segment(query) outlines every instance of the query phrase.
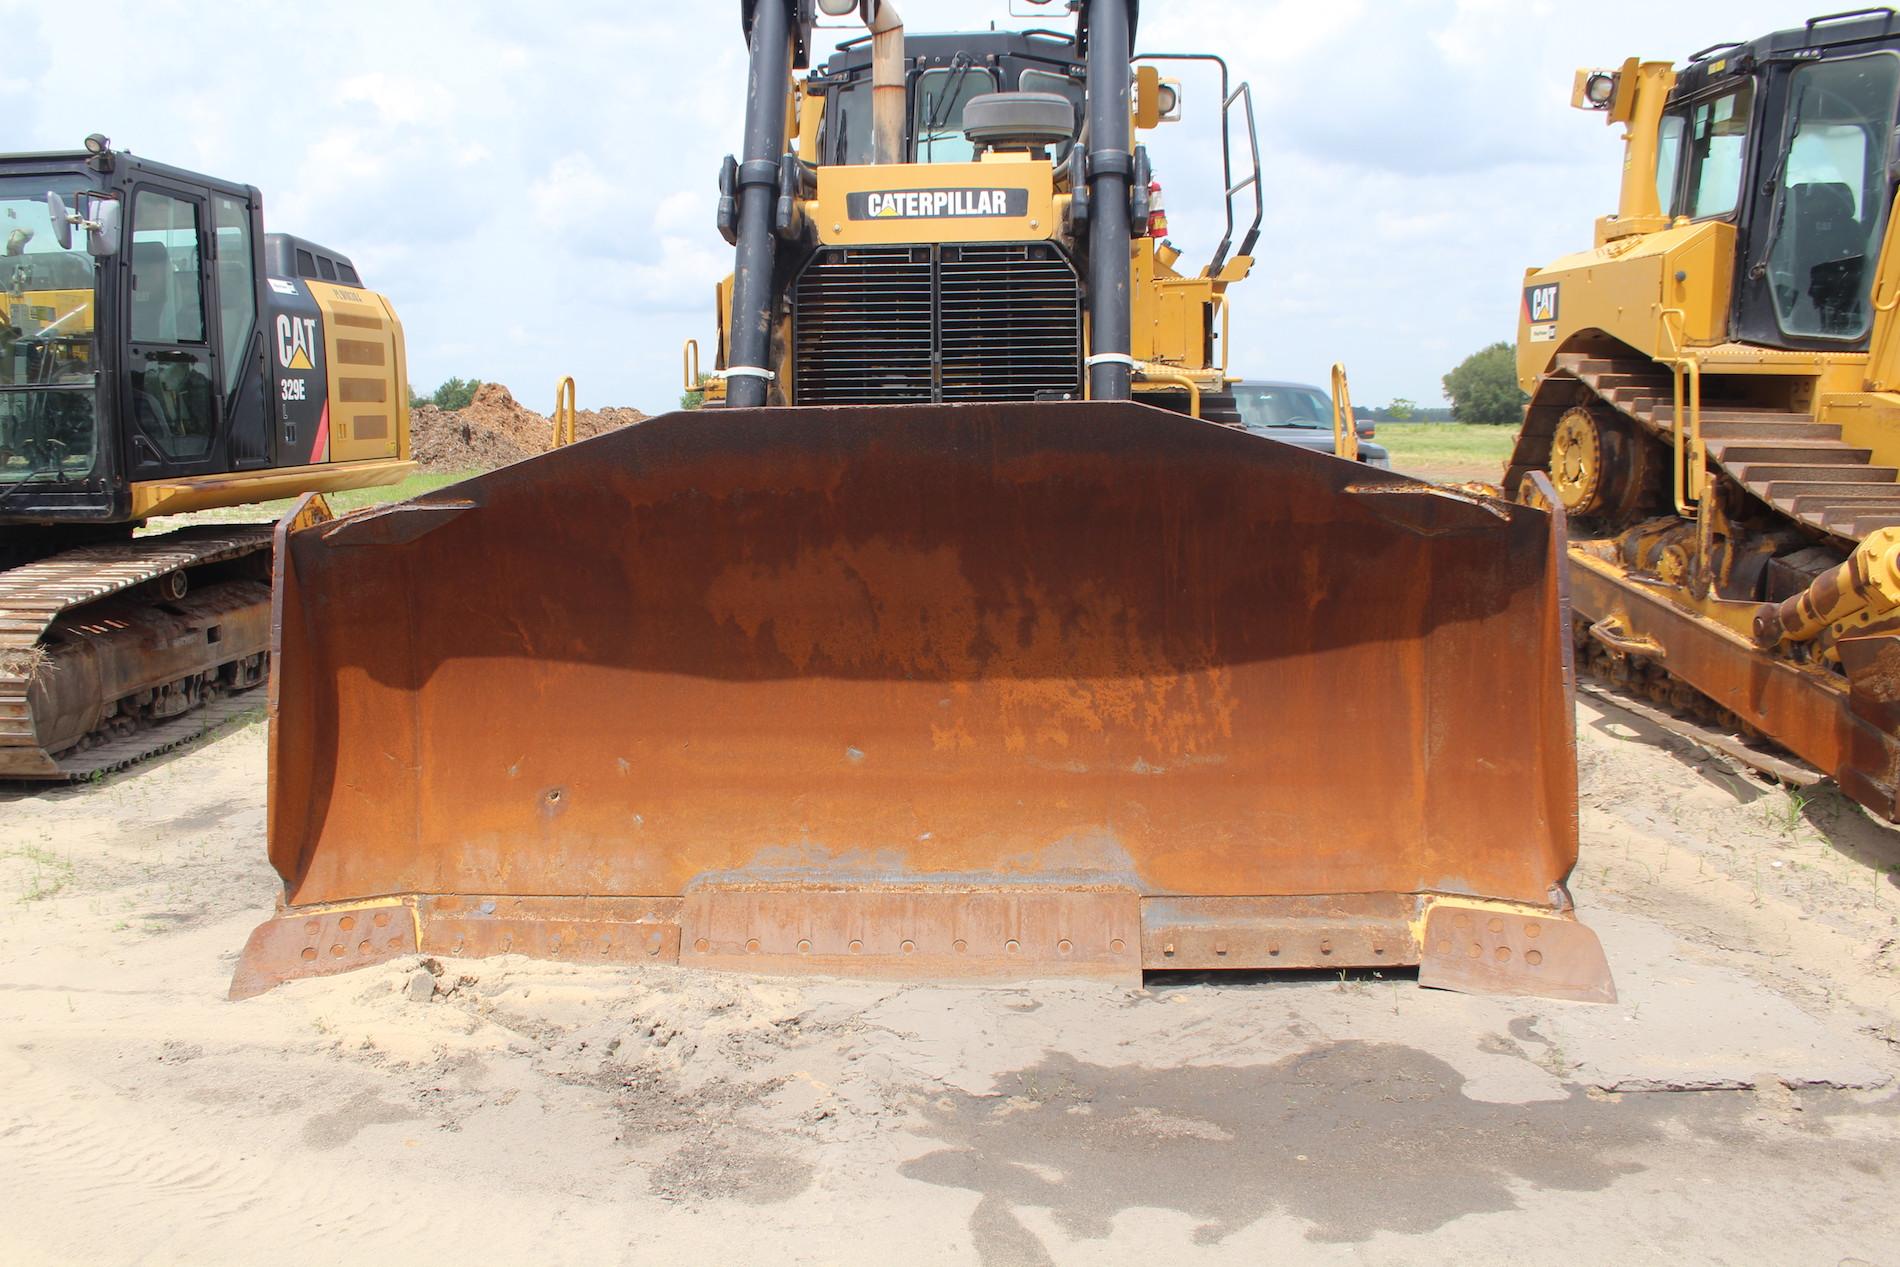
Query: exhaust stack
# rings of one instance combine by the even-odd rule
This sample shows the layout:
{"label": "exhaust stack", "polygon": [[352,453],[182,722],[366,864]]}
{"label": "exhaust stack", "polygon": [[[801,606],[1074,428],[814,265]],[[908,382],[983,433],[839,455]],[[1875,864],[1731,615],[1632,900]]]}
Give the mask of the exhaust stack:
{"label": "exhaust stack", "polygon": [[1131,237],[1130,188],[1134,165],[1131,143],[1129,71],[1132,39],[1127,0],[1092,0],[1083,17],[1086,44],[1089,152],[1087,157],[1089,190],[1089,308],[1092,347],[1087,369],[1092,400],[1130,400],[1132,393],[1131,325],[1132,317],[1128,252]]}
{"label": "exhaust stack", "polygon": [[896,164],[904,161],[903,140],[907,109],[905,76],[904,25],[898,10],[889,1],[867,0],[865,15],[872,37],[872,94],[874,155],[877,164]]}

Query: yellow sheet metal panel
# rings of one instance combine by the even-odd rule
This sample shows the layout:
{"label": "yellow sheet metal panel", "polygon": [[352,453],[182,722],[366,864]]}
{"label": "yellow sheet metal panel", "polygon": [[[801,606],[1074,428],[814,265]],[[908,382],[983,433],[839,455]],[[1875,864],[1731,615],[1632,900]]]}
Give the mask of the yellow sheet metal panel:
{"label": "yellow sheet metal panel", "polygon": [[393,414],[396,420],[396,457],[404,461],[412,458],[410,396],[406,362],[406,340],[400,319],[386,297],[379,294],[374,297],[382,306],[393,342],[393,377],[391,383],[393,394]]}
{"label": "yellow sheet metal panel", "polygon": [[1060,222],[1055,214],[1053,169],[1046,159],[1016,162],[830,166],[818,169],[818,197],[810,212],[823,244],[844,245],[1045,240],[1055,236]]}
{"label": "yellow sheet metal panel", "polygon": [[335,463],[397,457],[405,444],[408,407],[401,326],[383,297],[360,288],[310,280],[305,281],[321,311],[327,363],[331,461]]}
{"label": "yellow sheet metal panel", "polygon": [[1888,392],[1856,392],[1819,395],[1818,420],[1842,426],[1841,438],[1848,446],[1871,449],[1871,464],[1877,466],[1900,466],[1900,394]]}
{"label": "yellow sheet metal panel", "polygon": [[1572,336],[1586,330],[1599,330],[1648,355],[1673,355],[1678,348],[1719,343],[1726,338],[1735,248],[1734,226],[1718,221],[1680,224],[1652,234],[1622,239],[1554,261],[1550,266],[1526,273],[1519,311],[1518,364],[1520,379],[1527,391]]}
{"label": "yellow sheet metal panel", "polygon": [[1130,248],[1131,340],[1130,353],[1138,362],[1156,359],[1156,335],[1160,319],[1154,254],[1149,239],[1134,239]]}
{"label": "yellow sheet metal panel", "polygon": [[1157,256],[1158,243],[1150,238],[1137,238],[1131,242],[1131,355],[1138,361],[1162,363],[1175,368],[1197,371],[1207,368],[1205,333],[1208,309],[1214,301],[1214,281],[1204,277],[1182,277]]}

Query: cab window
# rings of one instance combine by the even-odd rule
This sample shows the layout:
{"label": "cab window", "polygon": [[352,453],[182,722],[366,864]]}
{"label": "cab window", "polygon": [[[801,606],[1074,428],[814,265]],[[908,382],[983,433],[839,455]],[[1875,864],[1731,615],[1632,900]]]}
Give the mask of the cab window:
{"label": "cab window", "polygon": [[1662,118],[1659,129],[1656,178],[1658,195],[1658,206],[1664,215],[1669,215],[1674,207],[1677,179],[1681,169],[1683,142],[1688,120],[1682,115],[1670,114]]}
{"label": "cab window", "polygon": [[[217,417],[206,328],[201,240],[202,203],[144,188],[135,195],[130,252],[132,342],[130,372],[133,411],[140,431],[162,463],[202,459],[209,454]],[[145,454],[140,465],[151,465],[154,456]]]}
{"label": "cab window", "polygon": [[131,253],[132,281],[132,338],[137,341],[173,343],[203,343],[205,337],[196,204],[150,191],[141,191],[136,198]]}
{"label": "cab window", "polygon": [[1754,95],[1753,81],[1745,81],[1735,90],[1699,103],[1691,109],[1689,128],[1687,206],[1684,213],[1695,219],[1732,215],[1738,204]]}
{"label": "cab window", "polygon": [[1790,79],[1789,112],[1767,263],[1779,325],[1786,334],[1857,339],[1868,333],[1872,315],[1868,301],[1872,283],[1870,263],[1878,254],[1887,208],[1887,149],[1900,89],[1900,59],[1888,52],[1818,63],[1797,68]]}
{"label": "cab window", "polygon": [[256,315],[256,303],[249,210],[245,203],[225,195],[215,196],[217,282],[225,391],[233,391],[244,367]]}
{"label": "cab window", "polygon": [[923,163],[971,162],[975,156],[975,148],[963,133],[963,109],[971,98],[996,91],[995,81],[987,70],[962,65],[926,71],[918,77],[913,93],[913,161]]}
{"label": "cab window", "polygon": [[821,127],[823,137],[820,148],[830,163],[837,165],[869,164],[873,160],[871,116],[871,87],[868,77],[862,76],[829,88]]}

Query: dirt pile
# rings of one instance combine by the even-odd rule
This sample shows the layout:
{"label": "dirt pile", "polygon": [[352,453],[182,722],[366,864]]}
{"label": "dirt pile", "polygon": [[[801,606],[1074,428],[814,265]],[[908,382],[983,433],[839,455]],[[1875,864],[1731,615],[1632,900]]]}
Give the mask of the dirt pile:
{"label": "dirt pile", "polygon": [[527,448],[505,435],[466,419],[460,411],[444,411],[430,403],[412,410],[412,454],[423,470],[431,472],[459,472],[475,469],[490,469],[521,460],[541,450]]}
{"label": "dirt pile", "polygon": [[648,416],[638,410],[625,407],[609,407],[599,410],[576,410],[575,429],[577,439],[585,439],[644,420]]}
{"label": "dirt pile", "polygon": [[[485,382],[467,407],[454,412],[423,404],[412,411],[412,440],[414,456],[426,472],[457,472],[498,467],[544,452],[549,446],[552,430],[550,418],[521,405],[504,385]],[[642,420],[647,416],[635,408],[613,407],[576,412],[576,439],[586,439]]]}

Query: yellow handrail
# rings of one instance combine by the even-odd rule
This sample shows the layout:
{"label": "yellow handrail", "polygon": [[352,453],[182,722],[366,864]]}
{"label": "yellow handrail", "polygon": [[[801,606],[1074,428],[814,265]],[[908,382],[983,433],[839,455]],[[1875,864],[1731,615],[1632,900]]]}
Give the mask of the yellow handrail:
{"label": "yellow handrail", "polygon": [[574,443],[576,439],[575,381],[572,376],[566,376],[557,382],[556,399],[552,419],[551,449]]}
{"label": "yellow handrail", "polygon": [[[1704,448],[1700,433],[1700,364],[1694,356],[1675,359],[1672,365],[1673,410],[1672,415],[1673,478],[1672,490],[1678,514],[1685,518],[1696,518],[1704,481]],[[1685,405],[1684,376],[1688,379],[1687,405],[1688,427],[1684,426]]]}
{"label": "yellow handrail", "polygon": [[[1661,337],[1659,343],[1662,349],[1662,357],[1666,359],[1680,358],[1686,337],[1687,312],[1678,308],[1662,308],[1658,314]],[[1673,329],[1670,320],[1673,316],[1677,321]]]}
{"label": "yellow handrail", "polygon": [[1189,394],[1189,416],[1200,420],[1202,392],[1199,384],[1184,373],[1143,361],[1135,369],[1143,381],[1165,382],[1184,386]]}
{"label": "yellow handrail", "polygon": [[1334,363],[1331,373],[1333,421],[1335,435],[1335,449],[1337,456],[1355,461],[1359,460],[1358,435],[1350,395],[1347,373],[1343,363]]}
{"label": "yellow handrail", "polygon": [[697,340],[689,337],[685,342],[682,352],[683,386],[686,391],[694,391],[700,388],[700,372]]}

